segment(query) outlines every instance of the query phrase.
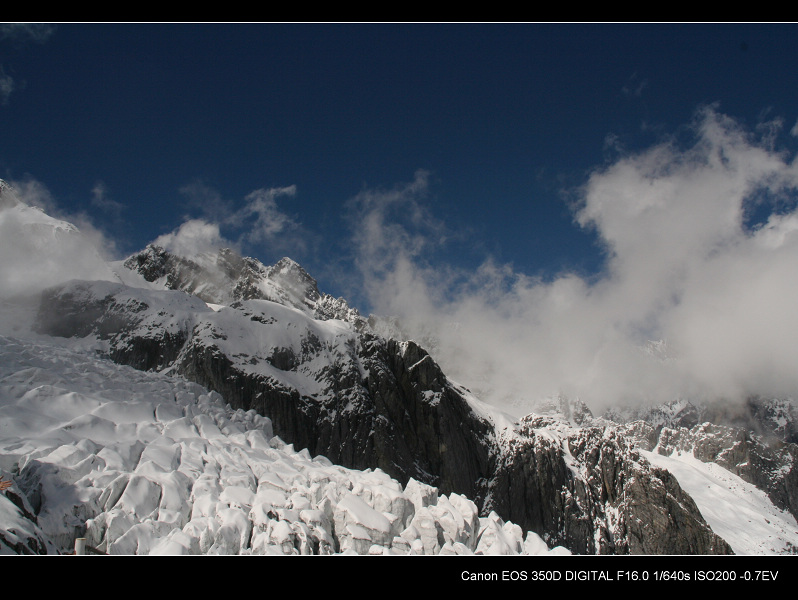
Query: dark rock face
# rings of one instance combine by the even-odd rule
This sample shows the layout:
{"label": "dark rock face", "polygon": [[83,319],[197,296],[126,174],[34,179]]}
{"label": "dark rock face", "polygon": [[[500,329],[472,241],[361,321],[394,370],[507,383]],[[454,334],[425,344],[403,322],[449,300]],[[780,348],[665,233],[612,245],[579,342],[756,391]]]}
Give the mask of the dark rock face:
{"label": "dark rock face", "polygon": [[153,282],[160,280],[166,288],[185,292],[196,296],[207,302],[218,303],[255,299],[268,299],[268,295],[258,285],[260,281],[269,278],[267,268],[255,259],[242,257],[229,249],[221,249],[217,254],[204,256],[202,261],[189,259],[170,252],[160,246],[150,245],[144,250],[131,256],[124,263],[125,267],[140,274],[146,281]]}
{"label": "dark rock face", "polygon": [[402,457],[405,465],[412,465],[399,480],[405,480],[410,477],[421,479],[412,470],[431,475],[425,478],[444,493],[454,491],[476,499],[485,493],[482,487],[491,469],[491,455],[492,451],[491,426],[472,411],[466,401],[446,379],[443,373],[427,352],[412,342],[400,342],[369,336],[364,345],[364,359],[370,375],[366,383],[369,397],[373,398],[379,421],[388,429],[387,443],[379,453],[388,460],[395,453]]}
{"label": "dark rock face", "polygon": [[29,504],[26,496],[13,488],[6,491],[0,499],[0,504],[4,505],[1,509],[5,512],[17,512],[17,522],[23,525],[18,529],[11,527],[6,530],[0,530],[0,552],[5,553],[4,549],[18,555],[42,555],[56,553],[54,549],[45,541],[45,537],[39,529],[37,523],[37,518],[33,508]]}
{"label": "dark rock face", "polygon": [[562,545],[577,553],[594,553],[594,547],[589,541],[593,536],[593,519],[588,506],[567,490],[578,484],[563,458],[562,449],[548,436],[535,434],[530,427],[527,433],[513,437],[503,446],[496,471],[490,481],[486,508],[493,510],[527,530],[536,531],[550,545]]}
{"label": "dark rock face", "polygon": [[311,277],[300,265],[288,258],[283,258],[271,268],[267,270],[267,277],[275,282],[292,297],[302,300],[307,306],[312,308],[321,297],[316,280]]}
{"label": "dark rock face", "polygon": [[787,399],[751,397],[746,400],[744,412],[745,416],[742,423],[727,423],[709,414],[706,419],[714,423],[736,425],[752,431],[767,441],[774,439],[793,444],[798,444],[798,403]]}
{"label": "dark rock face", "polygon": [[[264,360],[287,375],[313,359],[324,365],[312,373],[321,390],[315,395],[305,395],[279,378],[243,368],[257,359],[228,356],[219,345],[228,335],[223,326],[204,316],[214,313],[181,293],[129,290],[117,284],[75,282],[46,293],[37,323],[39,332],[68,337],[94,335],[108,343],[109,355],[114,361],[144,370],[171,367],[172,371],[221,394],[233,408],[253,409],[272,420],[275,433],[288,442],[347,467],[362,469],[378,467],[405,484],[411,477],[439,488],[444,493],[455,492],[478,498],[489,472],[492,452],[491,425],[477,416],[427,353],[413,342],[399,342],[352,330],[344,351],[328,352],[321,341],[308,329],[297,348],[275,347]],[[254,324],[273,324],[275,320],[262,310],[269,305],[242,302],[231,305],[228,318]],[[250,324],[245,329],[254,335],[265,335]],[[311,320],[297,315],[297,324]],[[52,315],[68,315],[65,320]]]}
{"label": "dark rock face", "polygon": [[[675,452],[691,454],[703,462],[714,462],[766,492],[774,505],[798,517],[798,446],[795,442],[798,435],[798,407],[793,400],[755,397],[750,397],[743,404],[720,402],[698,405],[683,402],[663,406],[627,414],[618,411],[607,416],[622,424],[621,428],[642,450],[655,450],[664,456]],[[639,420],[630,420],[631,416]]]}
{"label": "dark rock face", "polygon": [[150,245],[143,251],[125,260],[125,267],[139,273],[150,283],[164,278],[166,287],[197,295],[204,300],[212,302],[216,301],[207,292],[203,293],[203,288],[209,287],[209,273],[198,264],[168,252],[162,247]]}
{"label": "dark rock face", "polygon": [[578,553],[591,554],[732,554],[731,548],[709,528],[692,499],[681,488],[669,472],[651,466],[622,434],[613,428],[585,427],[569,433],[562,444],[541,429],[547,425],[545,418],[522,419],[522,427],[506,449],[490,487],[490,507],[524,528],[538,531],[549,544],[561,544]]}
{"label": "dark rock face", "polygon": [[106,339],[122,331],[130,329],[137,322],[136,315],[150,307],[141,302],[133,301],[124,305],[120,304],[111,291],[105,297],[98,297],[89,285],[77,284],[68,289],[58,288],[47,290],[43,293],[36,325],[38,332],[61,337],[84,337],[94,334],[101,339]]}

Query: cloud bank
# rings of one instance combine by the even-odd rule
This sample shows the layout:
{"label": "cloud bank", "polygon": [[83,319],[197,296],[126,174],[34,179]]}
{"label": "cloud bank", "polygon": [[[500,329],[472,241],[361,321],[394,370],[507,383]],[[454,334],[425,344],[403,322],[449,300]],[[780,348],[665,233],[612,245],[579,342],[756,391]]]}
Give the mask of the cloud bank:
{"label": "cloud bank", "polygon": [[353,237],[358,267],[375,313],[395,316],[409,335],[429,345],[446,372],[487,400],[517,414],[524,414],[535,401],[561,394],[583,400],[596,410],[617,402],[661,402],[684,396],[695,400],[740,399],[750,394],[798,396],[798,188],[798,168],[793,158],[773,148],[772,128],[758,128],[758,136],[711,107],[700,110],[692,124],[676,138],[620,159],[590,175],[574,208],[576,226],[595,229],[607,258],[603,272],[591,280],[569,272],[548,281],[532,278],[487,259],[474,273],[431,266],[424,258],[442,239],[440,224],[428,220],[422,203],[428,181],[419,173],[411,184],[388,191],[365,191],[352,201],[358,218]]}

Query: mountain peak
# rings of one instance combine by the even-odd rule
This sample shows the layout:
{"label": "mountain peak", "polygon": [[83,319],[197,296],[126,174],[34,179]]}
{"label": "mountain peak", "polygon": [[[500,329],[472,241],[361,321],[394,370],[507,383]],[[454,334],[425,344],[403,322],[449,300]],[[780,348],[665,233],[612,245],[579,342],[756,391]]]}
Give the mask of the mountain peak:
{"label": "mountain peak", "polygon": [[194,295],[211,304],[229,304],[239,301],[264,299],[301,310],[320,320],[339,319],[351,322],[360,322],[361,316],[342,299],[337,300],[319,291],[316,280],[300,265],[290,257],[284,257],[269,268],[255,258],[241,256],[234,249],[224,248],[215,253],[194,257],[180,256],[161,246],[150,244],[142,251],[129,257],[124,263],[125,267],[143,276],[145,280],[167,289],[178,290]]}
{"label": "mountain peak", "polygon": [[279,284],[297,298],[302,299],[308,302],[315,303],[321,297],[316,280],[309,275],[306,270],[293,260],[287,257],[284,257],[268,270],[268,277]]}

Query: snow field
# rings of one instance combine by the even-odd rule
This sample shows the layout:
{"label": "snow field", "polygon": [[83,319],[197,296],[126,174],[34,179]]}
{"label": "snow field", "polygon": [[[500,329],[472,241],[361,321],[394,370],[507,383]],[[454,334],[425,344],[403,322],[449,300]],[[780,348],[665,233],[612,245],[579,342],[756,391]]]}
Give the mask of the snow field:
{"label": "snow field", "polygon": [[717,464],[701,462],[691,454],[682,454],[675,452],[669,456],[663,456],[654,452],[641,452],[651,463],[666,469],[676,476],[680,484],[696,502],[702,515],[713,530],[730,544],[736,554],[749,555],[771,555],[788,553],[790,548],[798,547],[798,521],[788,512],[777,508],[764,492]]}

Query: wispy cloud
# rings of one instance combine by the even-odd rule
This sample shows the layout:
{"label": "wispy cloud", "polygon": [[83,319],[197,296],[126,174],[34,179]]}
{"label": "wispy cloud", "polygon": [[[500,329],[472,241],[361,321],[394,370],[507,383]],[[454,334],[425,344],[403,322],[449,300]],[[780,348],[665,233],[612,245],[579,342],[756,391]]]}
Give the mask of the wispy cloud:
{"label": "wispy cloud", "polygon": [[98,180],[92,189],[91,204],[102,211],[118,219],[125,208],[123,204],[110,197],[109,190],[104,182]]}
{"label": "wispy cloud", "polygon": [[175,252],[190,256],[193,251],[215,251],[222,247],[231,247],[240,251],[265,246],[273,251],[282,248],[296,250],[302,248],[308,235],[298,220],[278,206],[278,198],[293,198],[296,194],[296,187],[264,188],[251,192],[239,203],[224,199],[216,189],[198,181],[185,186],[181,190],[192,212],[200,212],[200,217],[189,217],[173,232],[159,237],[155,242]]}
{"label": "wispy cloud", "polygon": [[153,243],[166,249],[180,256],[193,257],[205,253],[214,253],[220,248],[235,245],[222,236],[218,225],[201,219],[190,219],[183,222],[176,230],[158,237]]}
{"label": "wispy cloud", "polygon": [[[425,179],[417,177],[411,184],[388,191],[363,192],[358,198],[358,220],[352,240],[358,251],[357,262],[376,312],[397,316],[413,336],[425,338],[448,373],[493,402],[522,414],[530,402],[560,393],[581,398],[596,407],[619,401],[664,401],[680,396],[736,399],[751,394],[797,395],[798,315],[794,309],[798,301],[798,213],[796,207],[798,172],[795,161],[772,148],[772,127],[764,128],[768,135],[756,135],[711,107],[700,110],[690,128],[693,140],[687,146],[670,139],[637,154],[623,156],[610,165],[591,174],[579,194],[574,223],[597,232],[608,261],[596,281],[566,273],[544,282],[487,259],[475,273],[434,267],[424,260],[424,249],[436,239],[437,228],[427,232],[411,219],[399,222],[389,217],[390,206],[422,214]],[[645,351],[651,340],[664,340],[668,357]],[[752,221],[764,209],[767,217]]]}
{"label": "wispy cloud", "polygon": [[621,90],[624,95],[637,97],[641,97],[644,90],[647,86],[649,82],[645,79],[641,79],[635,72],[627,81],[624,85]]}
{"label": "wispy cloud", "polygon": [[15,90],[17,86],[13,78],[5,73],[4,68],[0,64],[0,105],[6,105],[8,102],[11,95]]}
{"label": "wispy cloud", "polygon": [[297,194],[295,185],[281,188],[259,189],[247,195],[243,207],[231,215],[228,221],[230,224],[243,230],[242,240],[252,244],[269,243],[277,237],[300,227],[298,221],[278,207],[276,199],[280,197],[293,197]]}
{"label": "wispy cloud", "polygon": [[[55,26],[49,24],[35,23],[0,23],[0,41],[19,47],[31,43],[45,43],[55,31]],[[11,75],[6,72],[4,66],[0,63],[0,105],[7,105],[12,93],[24,87],[24,82],[19,82]]]}
{"label": "wispy cloud", "polygon": [[6,297],[11,296],[33,294],[47,287],[73,279],[99,279],[114,280],[115,276],[106,261],[113,256],[114,244],[99,231],[84,214],[65,214],[60,210],[46,186],[29,177],[20,181],[10,182],[12,187],[2,191],[22,203],[4,202],[0,208],[0,275],[0,296]]}
{"label": "wispy cloud", "polygon": [[17,43],[24,43],[28,42],[39,43],[44,43],[53,35],[56,30],[56,26],[52,24],[42,23],[2,23],[0,26],[0,40],[10,40]]}

